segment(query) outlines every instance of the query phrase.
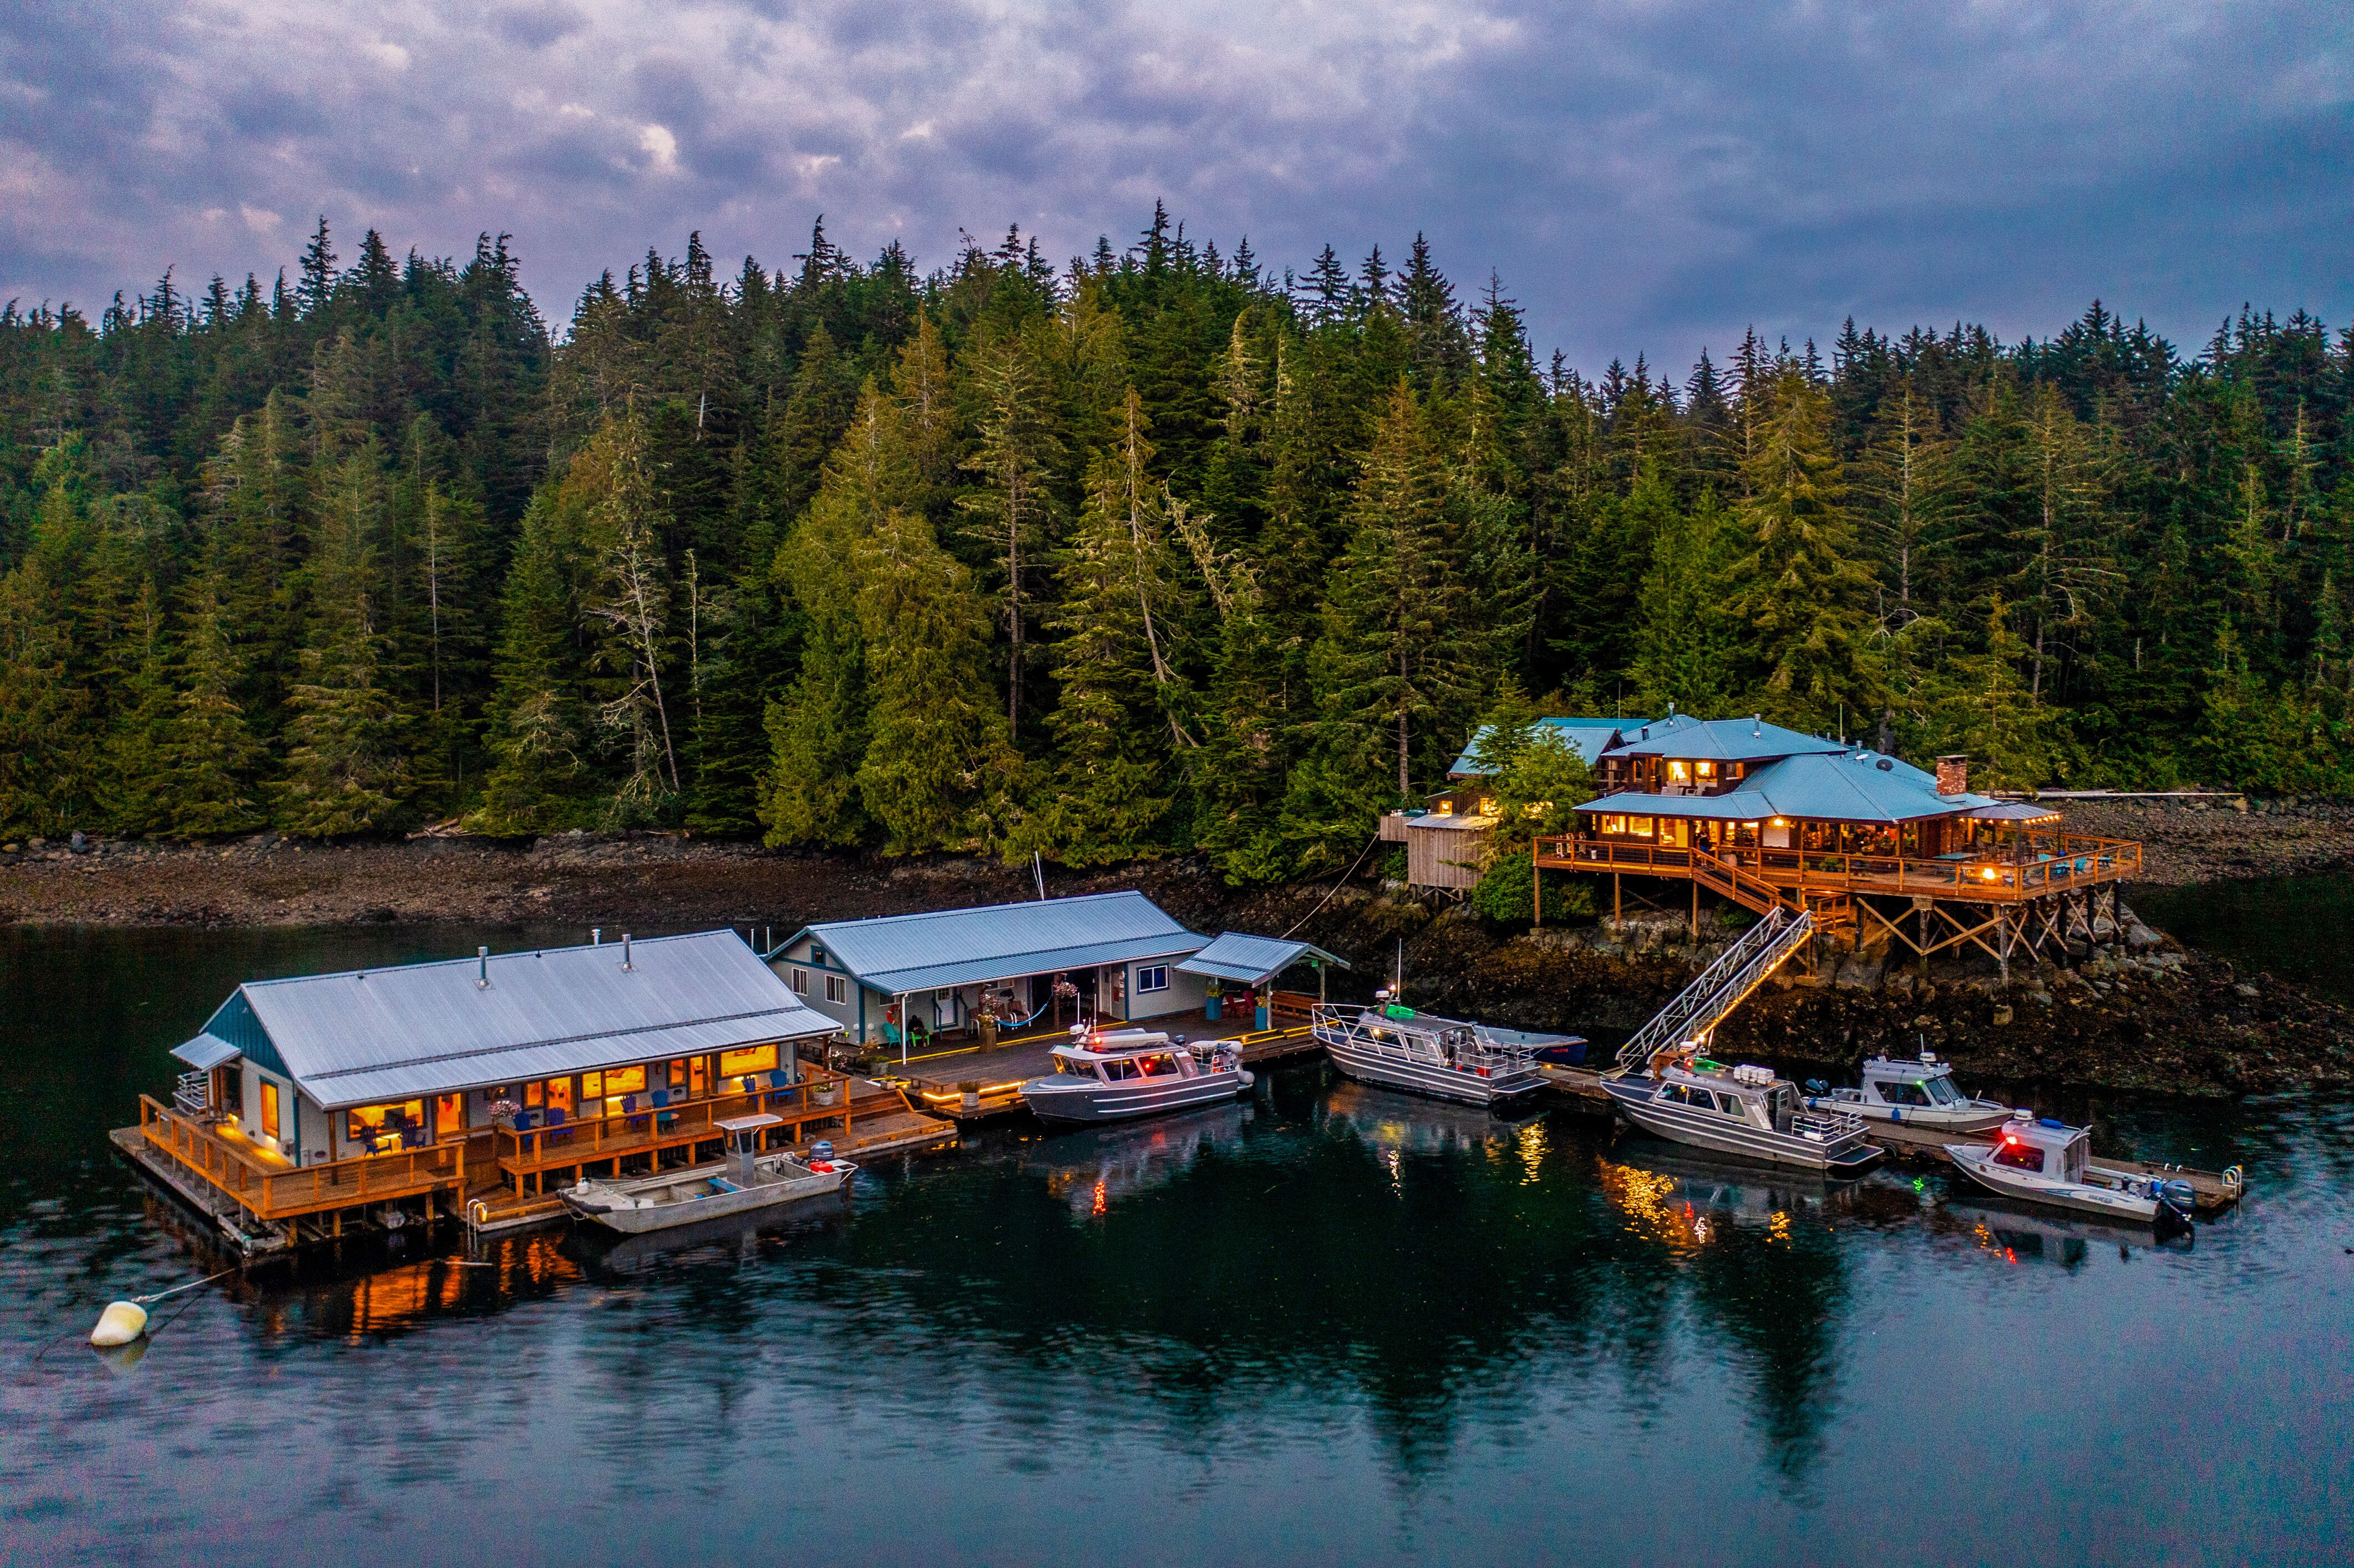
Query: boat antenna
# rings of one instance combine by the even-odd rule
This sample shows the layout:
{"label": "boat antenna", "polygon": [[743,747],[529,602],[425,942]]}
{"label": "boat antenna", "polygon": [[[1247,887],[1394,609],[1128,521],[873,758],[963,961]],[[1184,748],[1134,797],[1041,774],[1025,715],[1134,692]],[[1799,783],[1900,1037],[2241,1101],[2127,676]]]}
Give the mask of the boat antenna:
{"label": "boat antenna", "polygon": [[1394,986],[1394,994],[1402,1000],[1403,989],[1403,936],[1397,938]]}
{"label": "boat antenna", "polygon": [[1034,851],[1034,875],[1036,881],[1038,895],[1041,901],[1045,901],[1046,895],[1043,881],[1043,864],[1040,852]]}

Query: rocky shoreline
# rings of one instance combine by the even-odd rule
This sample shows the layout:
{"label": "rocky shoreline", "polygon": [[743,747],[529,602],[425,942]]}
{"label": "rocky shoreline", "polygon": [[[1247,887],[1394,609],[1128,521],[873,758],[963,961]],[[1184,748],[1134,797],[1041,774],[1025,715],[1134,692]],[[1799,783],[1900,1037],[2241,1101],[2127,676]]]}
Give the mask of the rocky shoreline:
{"label": "rocky shoreline", "polygon": [[[265,834],[207,846],[135,841],[0,845],[0,924],[102,926],[310,926],[367,922],[665,930],[727,925],[786,934],[800,923],[1032,897],[1030,872],[960,856],[892,862],[876,856],[798,853],[655,833],[558,835],[525,846],[453,837],[317,845]],[[1875,1052],[1938,1048],[1974,1076],[2200,1095],[2244,1094],[2306,1084],[2354,1084],[2354,1014],[2300,988],[2183,948],[2130,916],[2067,964],[2021,967],[2006,991],[1988,961],[1942,957],[1925,970],[1872,951],[1844,954],[1815,977],[1780,977],[1724,1026],[1722,1048],[1778,1061],[1850,1062]],[[1413,1002],[1526,1029],[1632,1030],[1721,949],[1734,927],[1705,916],[1698,942],[1679,915],[1525,932],[1496,927],[1463,908],[1367,883],[1232,890],[1197,859],[1181,858],[1079,874],[1049,871],[1047,889],[1057,895],[1137,886],[1196,929],[1297,932],[1357,964],[1352,991],[1365,991],[1403,955]],[[2147,882],[2161,885],[2354,867],[2354,805],[2293,801],[2073,803],[2065,810],[2071,831],[2144,842]]]}

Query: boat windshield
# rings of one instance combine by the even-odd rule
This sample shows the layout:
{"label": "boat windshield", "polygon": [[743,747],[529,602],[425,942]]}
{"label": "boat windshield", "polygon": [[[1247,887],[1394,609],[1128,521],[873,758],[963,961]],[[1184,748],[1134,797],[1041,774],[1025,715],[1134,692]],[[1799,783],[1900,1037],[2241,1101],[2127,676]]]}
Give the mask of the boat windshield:
{"label": "boat windshield", "polygon": [[1087,1062],[1076,1061],[1067,1058],[1056,1058],[1056,1068],[1059,1073],[1093,1079],[1097,1077],[1096,1064]]}
{"label": "boat windshield", "polygon": [[1932,1101],[1936,1104],[1948,1106],[1961,1103],[1963,1097],[1950,1079],[1941,1076],[1926,1080],[1923,1086],[1928,1092]]}
{"label": "boat windshield", "polygon": [[1140,1056],[1135,1060],[1140,1075],[1150,1077],[1176,1075],[1180,1070],[1174,1054],[1162,1053]]}

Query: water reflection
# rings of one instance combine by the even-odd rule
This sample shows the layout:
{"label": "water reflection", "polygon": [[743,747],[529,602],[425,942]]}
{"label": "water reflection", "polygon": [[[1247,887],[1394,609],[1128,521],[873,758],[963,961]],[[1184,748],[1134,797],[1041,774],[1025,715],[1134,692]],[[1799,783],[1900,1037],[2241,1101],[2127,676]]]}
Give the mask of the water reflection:
{"label": "water reflection", "polygon": [[[2344,1359],[2354,1107],[2296,1099],[2202,1107],[2104,1103],[2126,1137],[2170,1158],[2251,1165],[2258,1199],[2180,1255],[2004,1210],[1907,1171],[1834,1187],[1625,1135],[1571,1107],[1514,1121],[1337,1082],[1315,1065],[1268,1074],[1254,1106],[1056,1138],[1008,1125],[955,1153],[872,1164],[848,1207],[639,1248],[599,1232],[552,1230],[467,1245],[449,1234],[357,1237],[186,1294],[141,1356],[104,1361],[76,1342],[104,1299],[176,1286],[219,1266],[210,1235],[110,1157],[102,1135],[133,1091],[170,1081],[164,1054],[249,963],[224,936],[168,963],[84,947],[83,1009],[42,999],[11,1012],[0,1057],[0,1556],[37,1538],[57,1557],[202,1556],[219,1539],[301,1561],[363,1555],[419,1520],[470,1518],[482,1497],[514,1498],[535,1555],[775,1556],[785,1530],[796,1557],[1549,1557],[1574,1537],[1603,1559],[1799,1560],[1873,1552],[1889,1455],[1931,1433],[1971,1432],[1920,1473],[1924,1557],[1975,1561],[1984,1540],[1935,1534],[1935,1521],[1999,1507],[2021,1562],[2067,1558],[2093,1519],[2111,1559],[2244,1559],[2287,1519],[2329,1520],[2354,1430],[2330,1380]],[[1652,1477],[1703,1463],[1744,1527],[1658,1510]],[[2137,1463],[2114,1485],[2077,1460],[2131,1432]],[[2200,1490],[2215,1430],[2234,1423],[2237,1480]],[[911,1499],[877,1546],[878,1499]],[[2150,1515],[2176,1496],[2202,1499],[2197,1514]],[[1922,1344],[1951,1380],[1919,1378]]]}

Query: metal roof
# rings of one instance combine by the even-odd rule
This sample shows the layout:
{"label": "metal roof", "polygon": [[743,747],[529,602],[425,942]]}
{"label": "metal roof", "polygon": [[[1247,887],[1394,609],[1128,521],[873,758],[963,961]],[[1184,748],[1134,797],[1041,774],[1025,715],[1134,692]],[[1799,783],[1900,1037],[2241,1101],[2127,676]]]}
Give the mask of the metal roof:
{"label": "metal roof", "polygon": [[1110,893],[809,926],[788,945],[814,937],[832,959],[871,990],[896,994],[1161,957],[1188,956],[1207,945],[1208,939],[1186,929],[1138,891]]}
{"label": "metal roof", "polygon": [[1998,801],[1992,804],[1975,808],[1964,813],[1967,817],[1980,821],[2030,822],[2040,822],[2058,820],[2062,814],[2057,809],[2044,804],[2019,800],[2015,801]]}
{"label": "metal roof", "polygon": [[1731,790],[1716,796],[1673,796],[1623,792],[1579,805],[1579,811],[1607,811],[1695,819],[1748,821],[1775,817],[1833,821],[1893,822],[1981,812],[1997,802],[1978,794],[1939,795],[1934,776],[1912,765],[1871,751],[1841,752],[1837,755],[1794,755],[1756,769]]}
{"label": "metal roof", "polygon": [[1675,714],[1643,726],[1628,726],[1625,743],[1607,753],[1614,757],[1654,757],[1726,760],[1749,760],[1811,754],[1838,754],[1848,749],[1841,742],[1795,731],[1757,718],[1700,720],[1689,715]]}
{"label": "metal roof", "polygon": [[1347,969],[1347,961],[1311,944],[1292,940],[1225,932],[1194,955],[1174,966],[1182,972],[1254,985],[1262,984],[1297,963],[1312,959]]}
{"label": "metal roof", "polygon": [[474,958],[249,983],[239,990],[301,1088],[326,1108],[388,1101],[839,1032],[839,1023],[802,1003],[733,931],[721,931],[646,940],[497,955],[484,961]]}
{"label": "metal roof", "polygon": [[[1621,734],[1630,734],[1647,721],[1568,716],[1554,716],[1537,719],[1538,739],[1568,746],[1591,768]],[[1478,755],[1482,743],[1493,733],[1494,726],[1482,725],[1447,770],[1450,777],[1481,774],[1485,768]]]}
{"label": "metal roof", "polygon": [[207,1032],[199,1034],[172,1050],[171,1054],[196,1070],[208,1070],[239,1054],[239,1047]]}

